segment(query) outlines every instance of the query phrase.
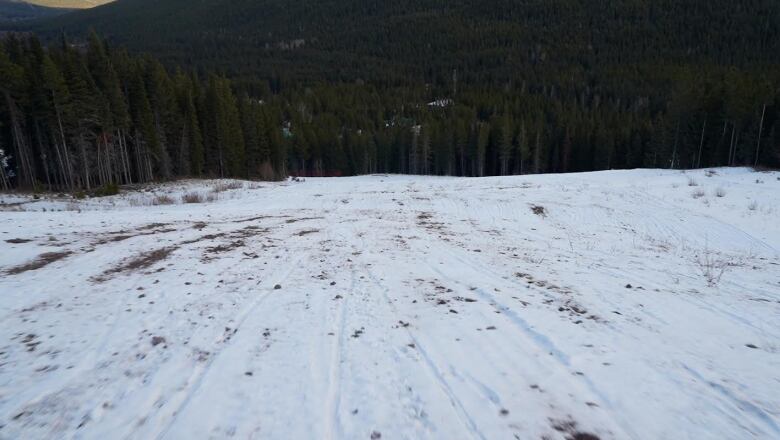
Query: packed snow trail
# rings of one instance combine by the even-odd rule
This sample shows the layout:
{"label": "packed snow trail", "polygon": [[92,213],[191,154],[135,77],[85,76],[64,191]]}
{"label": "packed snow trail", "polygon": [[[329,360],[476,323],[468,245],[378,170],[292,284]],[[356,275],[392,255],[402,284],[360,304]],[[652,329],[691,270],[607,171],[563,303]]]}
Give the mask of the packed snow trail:
{"label": "packed snow trail", "polygon": [[[273,183],[187,181],[85,202],[0,194],[0,351],[0,439],[32,438],[475,439],[708,439],[780,439],[780,173],[756,173],[744,168],[688,172],[647,170],[473,179],[383,175]],[[174,200],[191,191],[203,194],[204,203],[156,205],[162,193]]]}

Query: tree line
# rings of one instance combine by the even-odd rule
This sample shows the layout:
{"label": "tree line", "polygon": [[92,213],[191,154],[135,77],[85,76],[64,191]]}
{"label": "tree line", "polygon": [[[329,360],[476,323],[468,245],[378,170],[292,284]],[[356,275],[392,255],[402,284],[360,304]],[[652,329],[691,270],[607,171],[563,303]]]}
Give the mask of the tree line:
{"label": "tree line", "polygon": [[12,35],[4,40],[0,52],[0,91],[2,95],[0,140],[0,188],[41,188],[64,190],[89,190],[189,176],[227,176],[272,179],[283,175],[285,161],[277,116],[248,98],[238,99],[228,79],[213,74],[203,79],[178,69],[171,72],[151,57],[129,55],[125,50],[110,50],[94,33],[85,46],[75,46],[64,40],[57,47],[45,48],[36,37],[21,38]]}
{"label": "tree line", "polygon": [[[187,70],[112,46],[92,33],[85,43],[71,44],[65,38],[46,47],[33,35],[9,35],[0,46],[0,188],[98,191],[120,185],[189,177],[227,177],[274,179],[295,175],[347,175],[379,172],[471,176],[580,171],[642,167],[682,168],[737,165],[780,166],[780,90],[777,70],[763,68],[689,64],[657,66],[657,76],[669,81],[662,91],[639,93],[636,79],[607,88],[575,77],[552,77],[542,81],[520,80],[502,85],[459,80],[457,69],[439,83],[375,84],[369,81],[311,81],[276,84],[260,87],[205,70]],[[614,73],[616,78],[631,78],[636,72]]]}

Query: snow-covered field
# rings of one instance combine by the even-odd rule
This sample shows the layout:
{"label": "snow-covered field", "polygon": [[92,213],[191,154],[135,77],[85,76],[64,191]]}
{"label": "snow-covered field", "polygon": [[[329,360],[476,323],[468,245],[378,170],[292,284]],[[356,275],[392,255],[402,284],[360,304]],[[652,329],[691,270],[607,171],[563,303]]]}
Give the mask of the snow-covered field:
{"label": "snow-covered field", "polygon": [[[475,179],[396,176],[312,179],[281,183],[181,182],[107,198],[76,201],[4,195],[0,209],[0,439],[64,438],[451,439],[713,439],[780,438],[780,173],[756,173],[744,168],[689,172],[646,170]],[[182,194],[202,193],[203,203],[182,204]]]}

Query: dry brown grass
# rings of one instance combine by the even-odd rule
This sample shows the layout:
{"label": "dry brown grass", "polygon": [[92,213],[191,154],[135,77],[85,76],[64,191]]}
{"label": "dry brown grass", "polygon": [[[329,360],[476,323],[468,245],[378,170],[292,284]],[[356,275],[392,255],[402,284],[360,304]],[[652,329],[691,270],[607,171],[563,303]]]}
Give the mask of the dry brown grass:
{"label": "dry brown grass", "polygon": [[222,182],[218,183],[212,187],[212,192],[217,193],[223,192],[225,191],[238,189],[242,189],[244,186],[243,182],[235,181],[230,182]]}
{"label": "dry brown grass", "polygon": [[201,203],[205,200],[204,199],[203,195],[197,192],[191,192],[182,196],[182,199],[184,203],[192,204]]}
{"label": "dry brown grass", "polygon": [[94,281],[101,282],[105,281],[118,274],[145,269],[152,266],[156,263],[165,259],[173,252],[178,249],[178,246],[171,246],[143,253],[113,268],[107,270],[99,276],[93,278]]}
{"label": "dry brown grass", "polygon": [[64,251],[60,252],[50,252],[39,255],[36,259],[27,263],[9,269],[4,272],[8,275],[14,275],[29,271],[38,269],[65,258],[73,253],[70,251]]}
{"label": "dry brown grass", "polygon": [[167,195],[157,195],[152,201],[152,205],[171,205],[175,203],[175,200],[171,197]]}

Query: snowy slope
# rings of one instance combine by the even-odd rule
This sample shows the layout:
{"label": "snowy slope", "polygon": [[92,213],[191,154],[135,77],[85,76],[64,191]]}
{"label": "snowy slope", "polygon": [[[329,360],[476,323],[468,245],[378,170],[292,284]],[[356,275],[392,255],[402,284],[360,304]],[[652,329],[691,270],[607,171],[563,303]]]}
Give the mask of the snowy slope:
{"label": "snowy slope", "polygon": [[[647,170],[474,179],[397,176],[308,179],[304,182],[249,184],[212,194],[216,182],[182,182],[113,197],[78,201],[5,195],[0,210],[0,439],[28,438],[485,439],[780,439],[780,173],[757,173],[744,169],[717,169],[714,173]],[[182,204],[181,196],[194,191],[214,200],[197,204]],[[161,194],[168,194],[170,205],[150,205]]]}

